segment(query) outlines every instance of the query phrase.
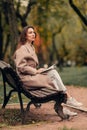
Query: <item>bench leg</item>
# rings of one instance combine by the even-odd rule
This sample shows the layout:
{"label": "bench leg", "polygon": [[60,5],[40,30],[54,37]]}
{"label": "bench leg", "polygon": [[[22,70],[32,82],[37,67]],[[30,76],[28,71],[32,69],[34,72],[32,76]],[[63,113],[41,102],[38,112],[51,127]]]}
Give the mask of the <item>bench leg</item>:
{"label": "bench leg", "polygon": [[65,115],[63,112],[63,106],[61,105],[62,104],[56,101],[55,106],[54,104],[54,109],[55,111],[62,120],[70,118],[69,117],[69,115]]}
{"label": "bench leg", "polygon": [[34,103],[34,105],[36,108],[40,108],[41,107],[41,103]]}
{"label": "bench leg", "polygon": [[6,89],[6,83],[7,82],[3,81],[4,87],[4,99],[3,103],[2,108],[6,108],[5,107],[7,104],[10,98],[12,93],[16,91],[14,89],[10,90],[9,94],[7,96]]}
{"label": "bench leg", "polygon": [[30,109],[30,105],[33,104],[31,100],[27,105],[26,110],[27,111],[31,110]]}
{"label": "bench leg", "polygon": [[4,99],[3,103],[2,108],[6,108],[5,107],[7,104],[11,96],[12,92],[15,92],[15,90],[11,90],[8,95],[4,94]]}
{"label": "bench leg", "polygon": [[59,115],[62,120],[67,119],[69,119],[69,115],[65,115],[63,112],[63,106],[60,104],[65,103],[66,103],[67,99],[67,95],[66,94],[62,92],[62,93],[59,94],[58,98],[56,98],[55,102],[56,102],[54,106],[55,112]]}
{"label": "bench leg", "polygon": [[24,110],[23,103],[21,95],[22,94],[18,92],[18,95],[20,103],[21,110],[22,120],[22,124],[25,124],[27,116],[27,112],[29,111],[31,103],[32,104],[33,104],[31,100],[27,105],[26,110]]}
{"label": "bench leg", "polygon": [[21,93],[19,91],[18,94],[20,105],[22,118],[22,124],[24,124],[25,113],[23,105],[22,96],[21,98]]}
{"label": "bench leg", "polygon": [[27,105],[26,110],[21,114],[23,114],[22,123],[23,124],[25,124],[28,116],[28,112],[30,109],[30,105],[33,104],[31,100]]}

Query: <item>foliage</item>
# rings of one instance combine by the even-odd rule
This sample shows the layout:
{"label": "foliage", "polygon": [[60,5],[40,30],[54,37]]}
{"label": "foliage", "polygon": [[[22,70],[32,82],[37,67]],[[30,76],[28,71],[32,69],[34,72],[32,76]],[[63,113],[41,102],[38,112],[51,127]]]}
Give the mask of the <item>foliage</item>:
{"label": "foliage", "polygon": [[[69,60],[77,62],[76,63],[76,65],[84,65],[86,62],[87,57],[86,56],[86,51],[87,43],[86,45],[87,36],[86,38],[87,33],[86,31],[86,27],[83,26],[82,23],[78,17],[70,7],[67,1],[62,0],[51,2],[53,1],[48,1],[48,5],[46,5],[47,1],[45,0],[44,0],[41,2],[38,0],[40,2],[38,2],[36,7],[32,9],[29,19],[30,17],[32,23],[39,27],[38,28],[41,38],[43,37],[43,38],[41,46],[41,55],[42,51],[46,53],[43,53],[43,55],[42,60],[43,58],[46,63],[49,63],[49,59],[51,63],[56,61],[59,62],[60,58],[61,58],[63,62],[65,62]],[[77,6],[84,7],[82,3],[76,2]],[[83,46],[81,51],[79,55],[79,52],[78,54],[77,47],[80,52],[80,45]],[[85,55],[84,59],[82,59],[83,55],[83,52]],[[32,19],[32,16],[34,16],[34,19]],[[78,41],[80,41],[80,44],[78,44]],[[82,45],[83,43],[84,41],[84,46]],[[79,59],[80,56],[80,61]]]}
{"label": "foliage", "polygon": [[[0,22],[0,32],[1,36],[0,43],[1,43],[0,50],[0,59],[2,58],[10,62],[11,57],[14,51],[15,51],[16,45],[18,40],[17,39],[23,27],[29,24],[31,24],[35,26],[39,33],[39,36],[40,40],[37,40],[38,44],[37,48],[38,54],[40,61],[41,64],[45,63],[50,64],[56,62],[59,64],[57,65],[62,64],[68,61],[69,60],[73,61],[78,65],[82,65],[87,64],[87,49],[86,51],[87,45],[87,28],[78,16],[72,9],[69,4],[69,0],[54,0],[56,1],[50,0],[28,0],[30,1],[14,0],[15,1],[10,0],[6,1],[7,0],[1,0],[0,3]],[[87,13],[87,1],[85,0],[73,0],[73,1],[82,14],[86,19]],[[11,6],[9,5],[12,5],[14,13],[12,15],[16,17],[16,22],[14,18],[14,17],[11,16],[11,10],[9,10]],[[14,35],[15,37],[17,33],[18,34],[16,38],[12,36]],[[7,14],[6,12],[6,8],[4,7],[7,7]],[[7,2],[8,6],[5,6]],[[10,39],[12,38],[13,40]]]}

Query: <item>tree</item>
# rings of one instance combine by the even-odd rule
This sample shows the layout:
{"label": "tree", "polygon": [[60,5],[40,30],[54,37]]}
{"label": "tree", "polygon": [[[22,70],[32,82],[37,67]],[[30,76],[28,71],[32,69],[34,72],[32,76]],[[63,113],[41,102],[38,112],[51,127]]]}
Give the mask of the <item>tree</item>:
{"label": "tree", "polygon": [[[34,0],[22,1],[26,3],[26,5],[23,5],[21,0],[11,0],[5,1],[7,0],[1,0],[0,3],[0,11],[1,9],[0,16],[0,24],[1,28],[0,32],[2,37],[1,36],[0,42],[1,40],[0,53],[1,53],[0,57],[4,57],[8,59],[14,51],[16,47],[17,43],[18,42],[11,39],[15,39],[16,35],[18,37],[23,27],[29,24],[31,24],[35,26],[38,30],[40,35],[40,43],[38,47],[38,54],[41,60],[40,59],[42,65],[44,63],[51,64],[57,60],[59,64],[62,58],[63,61],[70,59],[75,56],[76,53],[73,53],[73,56],[71,56],[72,45],[76,48],[80,46],[80,43],[77,47],[75,42],[79,41],[80,36],[83,41],[84,38],[87,39],[86,35],[87,31],[83,26],[83,25],[78,17],[74,12],[71,7],[69,3],[69,1],[61,0],[54,0],[56,1],[50,0]],[[74,6],[76,6],[80,12],[86,19],[86,15],[83,15],[85,5],[87,4],[86,0],[74,0],[70,0],[70,2],[73,2]],[[14,21],[15,19],[16,23],[11,21]],[[12,10],[12,7],[14,11],[10,11]],[[74,60],[76,60],[75,57]]]}
{"label": "tree", "polygon": [[[10,53],[10,57],[7,53],[8,57],[8,58],[12,58],[11,57],[13,54],[15,47],[18,42],[18,35],[17,22],[16,18],[14,5],[12,0],[7,0],[9,1],[4,0],[2,1],[1,2],[2,7],[2,11],[1,15],[3,16],[4,13],[4,18],[6,19],[2,19],[0,20],[5,21],[5,26],[1,25],[1,28],[3,28],[2,37],[3,41],[2,39],[2,45],[3,47],[1,49],[2,54],[1,55],[3,54],[3,58],[2,56],[3,59],[8,49],[8,48],[10,44],[10,51],[11,49]],[[8,33],[6,34],[8,35],[4,34],[6,25],[8,26],[8,29],[9,33]],[[5,39],[4,41],[5,37],[6,35],[6,41]],[[4,43],[5,41],[5,45]],[[4,39],[3,38],[4,36]]]}
{"label": "tree", "polygon": [[32,6],[36,4],[36,0],[29,0],[27,5],[25,9],[25,12],[21,14],[20,7],[21,9],[21,4],[20,0],[17,2],[16,13],[16,15],[19,20],[20,18],[20,20],[22,27],[26,26],[28,24],[27,21],[26,21],[28,16],[29,16],[31,9]]}
{"label": "tree", "polygon": [[2,45],[3,41],[3,37],[2,35],[3,33],[2,23],[2,19],[1,6],[1,1],[0,3],[0,59],[4,58],[3,57],[3,51],[2,53],[3,43]]}
{"label": "tree", "polygon": [[60,62],[60,58],[61,59],[58,51],[59,51],[55,46],[59,43],[54,42],[57,35],[59,35],[62,31],[62,30],[65,25],[65,23],[67,20],[66,21],[63,19],[68,19],[67,11],[65,11],[65,8],[62,8],[66,6],[66,2],[63,0],[55,0],[53,3],[52,0],[46,0],[40,1],[38,0],[37,6],[36,6],[34,10],[33,8],[32,14],[33,16],[35,11],[35,15],[33,21],[33,22],[36,26],[37,27],[38,25],[38,28],[41,38],[43,42],[42,46],[40,47],[42,47],[42,51],[46,53],[43,53],[42,58],[44,61],[42,62],[45,62],[49,64],[53,64],[51,63],[56,61],[54,60],[58,60],[58,62]]}
{"label": "tree", "polygon": [[[70,5],[76,13],[81,19],[86,26],[87,26],[87,18],[83,15],[85,14],[82,14],[78,7],[74,4],[73,0],[69,0],[69,3]],[[87,2],[86,0],[85,2],[84,0],[84,6],[86,1]],[[81,1],[80,0],[80,2],[81,2]],[[87,3],[86,3],[86,4],[87,4]]]}
{"label": "tree", "polygon": [[[0,59],[6,57],[7,57],[7,60],[9,57],[10,59],[13,54],[15,50],[18,43],[18,39],[20,31],[19,27],[18,26],[21,22],[22,27],[21,28],[27,25],[28,23],[26,21],[27,18],[29,13],[30,13],[31,9],[31,6],[36,3],[35,1],[37,0],[29,0],[28,3],[27,7],[24,14],[22,16],[20,8],[21,5],[20,0],[16,3],[15,4],[13,0],[3,0],[1,1],[0,2],[0,10],[3,10],[1,11],[0,12],[0,31],[1,37],[0,42],[1,40],[0,52],[1,56],[0,54]],[[3,22],[4,24],[1,23]]]}

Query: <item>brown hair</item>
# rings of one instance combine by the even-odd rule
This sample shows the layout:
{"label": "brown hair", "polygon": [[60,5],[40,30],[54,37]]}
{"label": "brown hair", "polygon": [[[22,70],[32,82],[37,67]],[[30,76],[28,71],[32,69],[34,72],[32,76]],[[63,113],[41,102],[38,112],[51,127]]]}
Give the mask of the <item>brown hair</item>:
{"label": "brown hair", "polygon": [[[23,28],[23,30],[20,35],[19,42],[17,48],[17,49],[21,47],[20,46],[25,44],[27,40],[26,37],[27,32],[29,28],[35,29],[34,28],[34,27],[30,25],[31,26],[27,26]],[[36,37],[36,32],[35,35]]]}

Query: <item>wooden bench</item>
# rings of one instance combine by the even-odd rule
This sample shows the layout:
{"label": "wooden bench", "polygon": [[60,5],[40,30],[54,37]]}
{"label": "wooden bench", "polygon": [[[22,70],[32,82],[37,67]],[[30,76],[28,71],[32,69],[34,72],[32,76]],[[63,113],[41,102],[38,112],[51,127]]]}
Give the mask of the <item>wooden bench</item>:
{"label": "wooden bench", "polygon": [[[21,111],[22,117],[22,124],[24,123],[27,111],[30,109],[30,105],[33,104],[35,105],[39,103],[40,104],[48,102],[53,100],[55,102],[54,107],[55,112],[59,115],[62,120],[68,118],[68,115],[64,115],[63,111],[63,107],[62,107],[61,103],[65,103],[67,99],[67,95],[64,92],[55,90],[53,89],[42,87],[41,88],[37,86],[36,88],[30,87],[28,88],[30,89],[25,89],[24,85],[23,84],[23,83],[20,78],[16,72],[11,66],[12,65],[8,64],[5,62],[1,60],[0,61],[0,68],[2,75],[3,79],[4,95],[4,99],[3,103],[2,108],[6,108],[5,107],[7,104],[11,96],[11,95],[13,92],[17,92],[20,104]],[[26,110],[24,109],[23,100],[21,94],[24,94],[29,100],[29,102],[27,104]],[[11,89],[7,95],[7,93],[6,88],[8,87],[7,84],[8,84]]]}

